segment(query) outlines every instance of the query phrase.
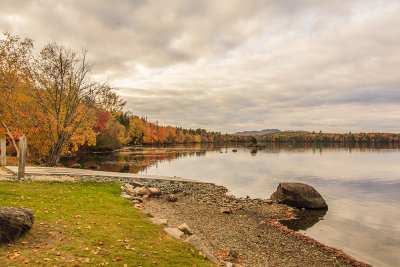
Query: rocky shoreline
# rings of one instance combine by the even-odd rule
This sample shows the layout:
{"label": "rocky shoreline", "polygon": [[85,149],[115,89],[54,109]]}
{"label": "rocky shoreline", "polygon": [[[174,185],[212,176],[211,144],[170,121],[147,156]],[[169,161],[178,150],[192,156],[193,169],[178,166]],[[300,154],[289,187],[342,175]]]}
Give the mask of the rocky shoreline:
{"label": "rocky shoreline", "polygon": [[[42,180],[49,181],[64,181],[99,180],[107,182],[114,182],[119,181],[123,183],[121,196],[130,199],[135,207],[140,209],[149,216],[149,221],[174,229],[184,224],[189,228],[192,235],[186,233],[178,238],[183,240],[195,236],[190,243],[210,259],[219,264],[233,263],[229,266],[372,266],[353,258],[342,251],[325,245],[311,238],[287,228],[283,223],[287,220],[294,219],[297,214],[302,212],[297,209],[270,200],[242,198],[227,195],[228,190],[224,187],[209,183],[144,180],[137,180],[95,176],[89,177],[48,175],[44,176],[29,177],[24,180],[29,181]],[[12,176],[3,177],[7,180],[16,180],[16,177]],[[134,190],[132,194],[127,194],[127,186]],[[201,246],[197,245],[201,240]]]}
{"label": "rocky shoreline", "polygon": [[[268,200],[244,198],[238,198],[227,195],[227,189],[213,184],[204,184],[181,182],[142,182],[141,187],[159,189],[159,194],[149,197],[146,194],[133,198],[133,203],[147,214],[163,221],[164,226],[171,228],[176,228],[185,222],[194,234],[199,237],[204,245],[221,264],[231,263],[243,266],[371,266],[353,258],[339,250],[325,245],[311,238],[291,230],[284,226],[280,221],[294,218],[298,210],[294,208]],[[188,238],[185,236],[180,239]]]}

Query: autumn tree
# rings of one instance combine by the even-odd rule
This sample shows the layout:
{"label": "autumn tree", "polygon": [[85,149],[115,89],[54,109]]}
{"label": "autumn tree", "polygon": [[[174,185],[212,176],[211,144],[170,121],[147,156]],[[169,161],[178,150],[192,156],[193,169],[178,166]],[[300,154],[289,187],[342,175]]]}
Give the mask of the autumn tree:
{"label": "autumn tree", "polygon": [[23,128],[25,128],[24,122],[20,115],[19,105],[24,101],[23,93],[27,86],[27,75],[31,67],[32,57],[33,41],[27,38],[22,40],[18,37],[6,32],[5,31],[3,39],[0,39],[0,129],[4,128],[0,133],[6,133],[12,141],[18,154],[18,149],[14,140],[14,137],[24,134]]}
{"label": "autumn tree", "polygon": [[41,128],[41,132],[45,135],[49,150],[49,155],[46,162],[48,166],[53,166],[57,164],[64,151],[69,148],[76,150],[77,146],[85,143],[94,144],[96,135],[93,129],[96,121],[95,110],[99,108],[117,109],[124,105],[115,93],[115,89],[106,84],[102,84],[92,81],[90,74],[92,67],[86,60],[86,51],[79,53],[55,44],[50,44],[43,48],[30,73],[31,87],[28,94],[32,99],[35,104],[29,107],[25,111],[31,115],[32,120],[36,122]]}

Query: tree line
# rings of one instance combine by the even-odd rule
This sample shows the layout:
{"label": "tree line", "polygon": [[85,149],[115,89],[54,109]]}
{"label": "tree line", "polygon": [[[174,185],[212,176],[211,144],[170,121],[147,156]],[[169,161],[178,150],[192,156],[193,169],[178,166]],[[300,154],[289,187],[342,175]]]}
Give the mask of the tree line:
{"label": "tree line", "polygon": [[319,143],[400,143],[400,134],[394,133],[352,133],[350,132],[345,134],[331,133],[314,132],[310,133],[304,132],[281,132],[269,134],[259,137],[259,141],[268,142],[292,142]]}
{"label": "tree line", "polygon": [[27,38],[22,39],[9,33],[4,33],[0,40],[0,137],[7,139],[18,155],[18,148],[17,144],[19,137],[23,135],[27,137],[29,154],[34,161],[45,163],[49,166],[57,165],[61,157],[87,148],[104,149],[112,149],[129,144],[160,144],[240,141],[240,137],[234,137],[217,133],[209,133],[202,129],[190,130],[168,126],[161,126],[123,111],[126,102],[117,94],[117,89],[106,82],[95,81],[92,74],[92,65],[86,60],[87,51],[74,51],[56,43],[51,43],[43,47],[39,53],[35,53],[33,41]]}
{"label": "tree line", "polygon": [[97,116],[97,120],[95,130],[98,134],[94,148],[100,150],[108,150],[117,148],[126,145],[155,145],[172,144],[195,143],[215,143],[238,142],[243,142],[247,141],[244,137],[225,134],[221,134],[221,132],[208,132],[204,129],[185,129],[181,127],[161,126],[156,123],[147,121],[147,118],[141,118],[128,112],[119,111],[112,113],[105,111],[101,111]]}

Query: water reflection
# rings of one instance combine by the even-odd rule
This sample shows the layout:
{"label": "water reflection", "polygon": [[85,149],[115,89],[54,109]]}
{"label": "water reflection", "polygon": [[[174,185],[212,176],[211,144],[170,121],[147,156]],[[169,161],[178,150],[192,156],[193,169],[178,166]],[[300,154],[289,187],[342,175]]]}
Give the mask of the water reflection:
{"label": "water reflection", "polygon": [[99,153],[79,155],[79,156],[72,158],[64,159],[63,164],[70,167],[76,163],[80,163],[83,168],[90,168],[91,166],[98,165],[100,170],[105,171],[128,173],[137,173],[145,171],[150,168],[157,167],[159,163],[168,162],[185,157],[191,157],[195,156],[198,157],[205,156],[208,151],[212,151],[221,150],[221,147],[210,144],[198,144],[187,146],[183,145],[164,147],[129,147],[110,153]]}
{"label": "water reflection", "polygon": [[[196,144],[192,145],[181,145],[153,147],[128,147],[112,153],[103,153],[85,154],[72,158],[64,159],[62,163],[66,166],[71,166],[78,162],[85,168],[96,165],[100,166],[100,170],[107,171],[130,173],[138,173],[143,172],[150,168],[157,167],[159,163],[168,162],[185,157],[199,156],[205,156],[207,152],[216,151],[222,154],[231,152],[235,153],[244,148],[243,144],[229,145],[222,146],[214,144]],[[325,151],[331,151],[333,150],[353,152],[385,152],[398,149],[400,144],[350,144],[346,145],[340,144],[326,144],[304,143],[267,143],[258,148],[251,148],[248,150],[253,157],[260,153],[278,153],[295,152],[299,153],[312,151],[313,154],[318,153],[322,154]]]}
{"label": "water reflection", "polygon": [[296,212],[296,219],[288,220],[282,220],[281,223],[282,224],[295,231],[299,231],[302,230],[304,231],[313,226],[321,220],[323,220],[325,215],[326,214],[328,210],[326,209],[322,209],[320,210],[300,210]]}

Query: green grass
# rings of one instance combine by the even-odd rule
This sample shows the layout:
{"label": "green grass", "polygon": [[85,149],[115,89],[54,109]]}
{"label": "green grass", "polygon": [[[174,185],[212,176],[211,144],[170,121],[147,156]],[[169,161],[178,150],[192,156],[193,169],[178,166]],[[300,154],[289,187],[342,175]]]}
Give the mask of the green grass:
{"label": "green grass", "polygon": [[150,223],[146,216],[132,206],[129,200],[120,198],[120,185],[116,183],[90,182],[14,182],[0,181],[0,206],[24,206],[33,210],[35,215],[35,222],[33,228],[21,238],[13,243],[0,245],[0,266],[34,265],[45,266],[103,265],[120,266],[212,266],[199,253],[183,242],[173,240],[162,231],[162,227]]}

